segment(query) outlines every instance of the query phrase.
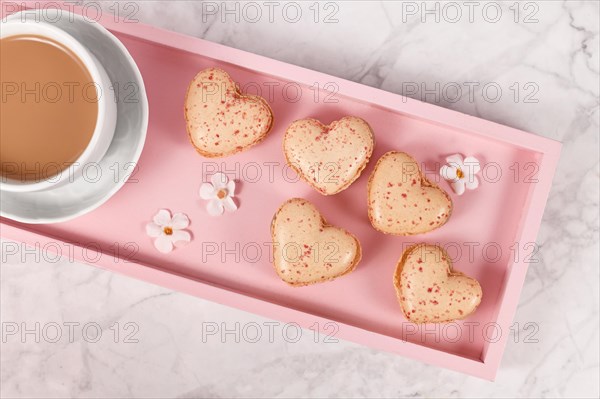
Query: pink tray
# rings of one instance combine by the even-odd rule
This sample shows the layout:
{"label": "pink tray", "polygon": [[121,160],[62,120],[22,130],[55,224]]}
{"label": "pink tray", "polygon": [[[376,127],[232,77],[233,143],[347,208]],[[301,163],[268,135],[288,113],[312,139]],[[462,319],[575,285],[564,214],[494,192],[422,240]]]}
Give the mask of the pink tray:
{"label": "pink tray", "polygon": [[[138,64],[145,81],[150,107],[150,126],[135,183],[129,183],[108,202],[91,213],[70,222],[48,225],[27,225],[4,219],[0,223],[2,237],[40,246],[55,242],[71,244],[73,257],[119,273],[286,322],[295,322],[306,328],[317,325],[325,333],[332,333],[331,321],[336,322],[338,337],[491,380],[498,369],[528,265],[528,256],[535,241],[560,151],[560,143],[518,130],[313,71],[202,40],[140,24],[115,23],[111,15],[100,21],[126,45]],[[300,181],[295,183],[284,178],[285,163],[281,147],[284,128],[296,118],[315,117],[327,123],[346,115],[361,116],[371,124],[376,134],[375,161],[386,151],[397,149],[408,152],[425,165],[432,179],[448,154],[457,153],[473,155],[489,166],[480,188],[459,197],[452,194],[455,206],[453,216],[444,227],[423,236],[406,238],[382,235],[371,228],[367,216],[366,183],[375,162],[371,162],[359,180],[343,193],[325,198]],[[199,70],[215,65],[228,71],[237,82],[255,92],[259,86],[266,97],[268,84],[278,83],[271,103],[276,121],[273,131],[263,143],[246,152],[225,159],[209,160],[200,157],[188,142],[183,115],[183,101],[188,83]],[[270,262],[270,221],[280,203],[296,195],[313,201],[331,223],[343,227],[357,235],[363,246],[363,259],[356,271],[334,282],[301,288],[290,288],[278,279]],[[403,318],[391,280],[396,263],[407,244],[421,241],[446,245],[452,257],[462,251],[455,261],[456,268],[480,280],[484,293],[483,300],[475,315],[447,327],[431,325],[416,327]],[[143,227],[160,208],[189,214],[194,241],[165,256],[155,250]],[[202,174],[218,167],[239,181],[239,211],[216,218],[210,217],[198,195],[199,185],[208,178]],[[318,90],[319,101],[315,101],[315,84],[328,90],[337,86],[336,103],[323,102],[328,91]],[[288,83],[288,97],[295,97],[295,88],[301,88],[301,98],[296,102],[286,101],[281,89]],[[536,184],[525,179],[537,164]],[[470,242],[480,243],[470,260],[468,255]],[[503,251],[498,261],[491,261],[498,246]],[[503,175],[492,184],[498,165]],[[515,163],[520,170],[519,179],[515,182]],[[134,254],[127,243],[133,243],[139,248]],[[257,168],[264,173],[254,182]],[[214,243],[223,250],[213,255],[214,247]],[[487,258],[482,251],[487,243]],[[447,183],[440,183],[450,193]]]}

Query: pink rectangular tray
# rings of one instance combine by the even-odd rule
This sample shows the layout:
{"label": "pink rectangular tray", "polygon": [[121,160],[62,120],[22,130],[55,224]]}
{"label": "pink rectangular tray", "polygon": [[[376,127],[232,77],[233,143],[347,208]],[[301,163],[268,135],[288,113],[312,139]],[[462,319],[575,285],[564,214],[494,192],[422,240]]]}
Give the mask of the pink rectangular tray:
{"label": "pink rectangular tray", "polygon": [[[26,225],[2,218],[0,226],[2,237],[44,247],[48,243],[68,243],[74,245],[73,256],[80,261],[95,259],[94,265],[162,286],[286,322],[294,322],[306,328],[317,325],[326,333],[332,332],[329,322],[337,323],[337,337],[491,380],[498,369],[521,290],[532,251],[560,152],[560,143],[518,130],[324,74],[199,39],[141,24],[115,23],[111,15],[100,21],[126,45],[138,64],[145,80],[150,106],[150,123],[146,145],[141,157],[135,183],[129,183],[108,202],[91,213],[70,222],[48,225]],[[429,177],[433,179],[448,154],[474,155],[485,164],[481,187],[460,197],[453,195],[454,213],[447,225],[429,234],[407,238],[383,235],[372,228],[367,217],[366,182],[376,160],[388,150],[405,150],[425,165]],[[200,157],[188,142],[183,115],[183,103],[187,85],[199,70],[215,66],[226,69],[239,84],[255,94],[258,87],[268,99],[268,86],[275,87],[271,102],[275,117],[274,129],[263,143],[246,152],[228,158],[208,160]],[[270,262],[270,221],[279,204],[292,197],[304,197],[314,202],[330,223],[345,228],[358,236],[363,248],[363,259],[355,272],[330,283],[294,289],[279,281]],[[285,167],[281,138],[287,125],[298,118],[314,117],[328,123],[345,115],[361,116],[372,125],[377,139],[373,160],[352,187],[333,197],[323,197],[301,181],[292,182],[293,173]],[[483,287],[483,302],[470,318],[448,326],[416,326],[407,322],[400,311],[391,277],[404,247],[420,241],[446,246],[458,269],[478,279]],[[143,227],[161,207],[190,215],[193,242],[166,255],[157,252]],[[239,211],[215,218],[209,216],[198,194],[199,186],[215,168],[225,171],[238,182]],[[470,260],[469,243],[478,243]],[[527,178],[535,164],[537,169],[532,181]],[[133,253],[126,243],[135,243],[138,249]],[[440,184],[451,193],[450,187],[443,180]],[[514,168],[521,168],[516,180]]]}

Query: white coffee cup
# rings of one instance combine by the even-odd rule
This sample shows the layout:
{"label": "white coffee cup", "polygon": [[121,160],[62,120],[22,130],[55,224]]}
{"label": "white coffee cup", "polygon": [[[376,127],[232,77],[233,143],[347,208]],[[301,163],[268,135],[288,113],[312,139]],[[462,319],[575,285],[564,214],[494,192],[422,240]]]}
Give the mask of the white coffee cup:
{"label": "white coffee cup", "polygon": [[101,63],[79,42],[72,36],[61,29],[47,22],[23,19],[19,18],[0,23],[0,38],[5,38],[17,35],[35,35],[48,38],[63,45],[75,54],[82,62],[92,77],[97,93],[97,99],[98,111],[96,125],[90,141],[84,151],[74,163],[56,175],[46,177],[42,180],[24,181],[0,177],[0,190],[15,192],[28,192],[44,190],[71,182],[80,177],[85,166],[92,163],[97,163],[102,159],[110,145],[115,131],[117,115],[117,105],[112,90],[112,84]]}

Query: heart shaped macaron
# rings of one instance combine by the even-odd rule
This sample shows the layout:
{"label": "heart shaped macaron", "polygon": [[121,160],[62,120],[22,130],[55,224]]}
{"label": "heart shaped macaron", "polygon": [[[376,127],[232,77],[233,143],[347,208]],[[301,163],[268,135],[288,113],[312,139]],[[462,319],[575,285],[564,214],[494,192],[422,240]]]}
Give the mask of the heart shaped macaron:
{"label": "heart shaped macaron", "polygon": [[304,180],[322,194],[327,195],[335,194],[347,188],[358,178],[368,162],[373,151],[374,143],[373,133],[367,122],[360,118],[347,116],[326,126],[316,119],[304,119],[293,122],[286,130],[283,147],[287,163]]}
{"label": "heart shaped macaron", "polygon": [[370,177],[368,185],[368,212],[371,223],[375,229],[388,234],[401,235],[411,235],[425,233],[440,227],[446,223],[452,213],[452,202],[448,194],[432,182],[428,180],[422,172],[416,160],[406,153],[392,151],[383,155],[378,161]]}
{"label": "heart shaped macaron", "polygon": [[274,266],[277,273],[282,280],[292,286],[301,286],[328,281],[346,274],[354,270],[361,258],[361,247],[357,238],[350,233],[340,228],[329,225],[314,205],[305,199],[295,198],[287,201],[279,208],[273,218],[271,228],[274,256]]}
{"label": "heart shaped macaron", "polygon": [[185,100],[185,115],[187,130],[190,140],[198,152],[205,157],[220,157],[230,155],[244,150],[256,144],[265,138],[272,127],[273,119],[272,111],[266,101],[259,96],[241,94],[236,84],[225,71],[214,68],[209,68],[198,73],[189,85]]}
{"label": "heart shaped macaron", "polygon": [[397,266],[394,278],[394,283],[402,311],[407,319],[415,323],[443,323],[465,318],[476,310],[482,299],[482,290],[478,281],[459,272],[453,271],[452,263],[446,252],[440,246],[424,244],[418,244],[407,249],[403,254]]}

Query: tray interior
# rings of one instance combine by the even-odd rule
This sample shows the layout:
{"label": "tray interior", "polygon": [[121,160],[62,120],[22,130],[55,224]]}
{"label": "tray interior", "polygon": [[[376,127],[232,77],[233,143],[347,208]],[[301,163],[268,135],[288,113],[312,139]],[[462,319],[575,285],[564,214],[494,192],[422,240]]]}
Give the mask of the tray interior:
{"label": "tray interior", "polygon": [[[523,177],[523,164],[539,161],[540,153],[372,105],[367,100],[329,94],[334,82],[315,82],[316,86],[291,84],[282,78],[261,74],[238,66],[115,32],[136,59],[146,83],[150,107],[150,123],[146,145],[133,178],[112,199],[95,211],[70,222],[51,225],[25,226],[30,230],[84,245],[98,245],[105,253],[114,254],[116,242],[121,255],[166,271],[174,272],[271,302],[478,361],[482,361],[487,343],[483,336],[484,325],[494,322],[503,293],[505,277],[515,255],[513,246],[519,235],[521,220],[532,186]],[[377,159],[388,150],[405,150],[424,165],[430,179],[437,179],[437,171],[447,155],[458,153],[474,155],[484,163],[495,163],[487,168],[480,188],[461,197],[453,195],[454,211],[447,225],[429,234],[406,238],[383,235],[372,229],[367,217],[366,182]],[[183,101],[188,83],[200,69],[217,65],[226,70],[249,92],[269,98],[269,87],[273,87],[270,101],[275,117],[275,127],[266,141],[249,151],[224,159],[203,159],[188,142],[183,115]],[[343,227],[359,236],[363,249],[363,260],[353,273],[330,283],[300,288],[290,288],[277,278],[270,262],[270,222],[275,211],[283,201],[296,196],[312,200],[330,223]],[[483,289],[483,300],[477,312],[465,321],[475,324],[471,335],[461,321],[462,334],[456,339],[456,332],[442,327],[422,326],[414,332],[401,313],[391,279],[397,262],[405,246],[417,242],[437,243],[444,246],[455,260],[455,268],[479,279]],[[370,123],[376,133],[376,147],[372,161],[359,179],[346,191],[331,197],[323,197],[301,181],[296,181],[294,173],[286,167],[282,151],[283,131],[289,123],[299,118],[312,117],[328,123],[345,115],[358,115]],[[145,235],[144,226],[160,208],[187,213],[191,220],[192,243],[163,256],[154,249],[151,239]],[[237,180],[238,211],[215,218],[209,216],[198,194],[200,184],[215,170],[223,170]],[[522,170],[517,182],[511,166],[518,162]],[[520,242],[519,257],[527,253]],[[492,261],[499,247],[502,251],[497,260]],[[441,186],[451,193],[450,187],[442,181]]]}

